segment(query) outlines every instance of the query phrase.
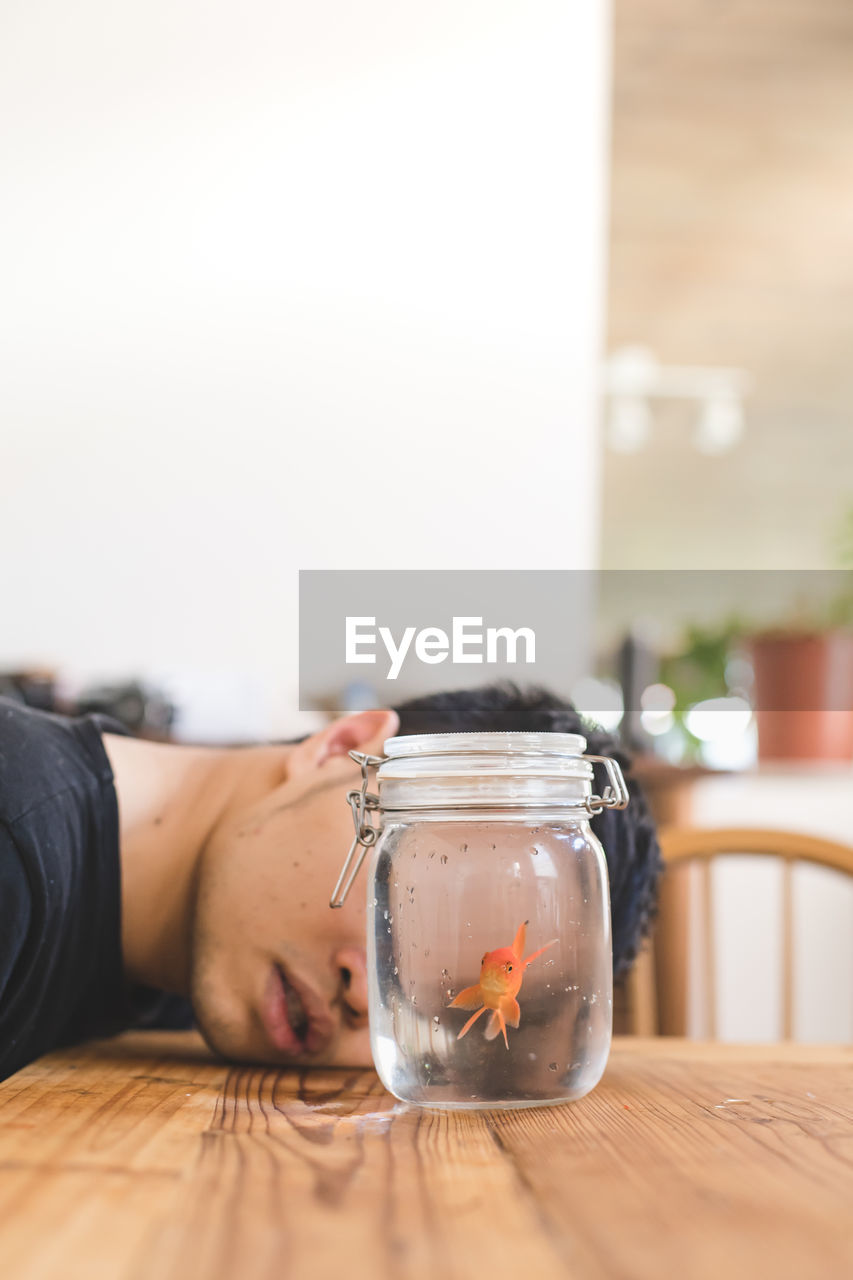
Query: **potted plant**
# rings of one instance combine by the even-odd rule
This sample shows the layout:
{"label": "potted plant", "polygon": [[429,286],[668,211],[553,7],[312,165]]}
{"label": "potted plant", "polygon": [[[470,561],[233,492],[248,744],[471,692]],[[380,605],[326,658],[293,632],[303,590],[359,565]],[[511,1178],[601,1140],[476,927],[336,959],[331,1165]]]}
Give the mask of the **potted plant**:
{"label": "potted plant", "polygon": [[755,676],[754,692],[760,760],[805,759],[832,760],[853,760],[853,503],[845,512],[836,540],[837,557],[842,568],[827,606],[790,621],[787,625],[756,632],[747,638]]}
{"label": "potted plant", "polygon": [[825,629],[779,629],[756,633],[748,639],[755,676],[754,695],[758,733],[758,754],[761,761],[789,759],[853,760],[853,632],[849,628],[830,627]]}

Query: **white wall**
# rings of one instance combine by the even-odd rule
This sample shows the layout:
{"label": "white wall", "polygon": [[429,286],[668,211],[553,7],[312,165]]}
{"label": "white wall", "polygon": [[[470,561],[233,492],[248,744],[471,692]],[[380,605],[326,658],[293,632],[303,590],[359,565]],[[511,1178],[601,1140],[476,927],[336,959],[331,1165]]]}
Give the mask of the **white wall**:
{"label": "white wall", "polygon": [[283,2],[29,0],[6,4],[0,15],[0,279],[3,601],[0,666],[43,661],[76,676],[170,672],[203,691],[219,680],[247,734],[286,731],[307,723],[296,714],[296,570],[328,567],[584,567],[595,562],[599,511],[594,379],[602,325],[609,12],[606,0],[433,0],[429,5],[391,0]]}

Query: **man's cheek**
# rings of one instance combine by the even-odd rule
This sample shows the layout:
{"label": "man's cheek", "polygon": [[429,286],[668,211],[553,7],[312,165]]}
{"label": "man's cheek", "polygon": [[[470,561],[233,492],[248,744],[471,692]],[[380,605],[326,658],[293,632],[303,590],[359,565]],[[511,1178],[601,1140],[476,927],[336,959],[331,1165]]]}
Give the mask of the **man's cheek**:
{"label": "man's cheek", "polygon": [[361,1068],[374,1066],[370,1048],[369,1030],[366,1028],[357,1030],[344,1029],[333,1050],[328,1060],[328,1065],[342,1067],[356,1067]]}

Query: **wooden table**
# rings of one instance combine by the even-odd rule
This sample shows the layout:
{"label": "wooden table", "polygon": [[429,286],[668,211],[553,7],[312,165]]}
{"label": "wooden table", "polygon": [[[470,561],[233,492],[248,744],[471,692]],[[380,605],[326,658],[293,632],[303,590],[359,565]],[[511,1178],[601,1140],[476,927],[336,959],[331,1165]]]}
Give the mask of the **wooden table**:
{"label": "wooden table", "polygon": [[759,1277],[834,1280],[853,1275],[853,1049],[845,1047],[716,1045],[664,1039],[616,1041],[605,1079],[590,1096],[571,1106],[510,1112],[441,1113],[407,1109],[387,1095],[371,1071],[299,1072],[229,1066],[210,1059],[196,1037],[183,1033],[136,1033],[45,1057],[0,1085],[0,1275],[6,1280],[124,1280],[410,1278],[514,1280]]}

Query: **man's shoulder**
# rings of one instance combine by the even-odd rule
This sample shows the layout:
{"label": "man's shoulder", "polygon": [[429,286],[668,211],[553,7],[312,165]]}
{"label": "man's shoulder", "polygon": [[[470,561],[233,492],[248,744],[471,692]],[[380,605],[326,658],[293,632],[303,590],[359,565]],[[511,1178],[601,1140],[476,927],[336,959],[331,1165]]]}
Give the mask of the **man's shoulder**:
{"label": "man's shoulder", "polygon": [[0,704],[0,1078],[58,1044],[94,1034],[112,1025],[124,1003],[121,965],[118,812],[111,770],[96,721],[85,718],[75,720],[33,711],[5,701]]}
{"label": "man's shoulder", "polygon": [[23,861],[13,836],[5,824],[0,823],[0,1002],[14,972],[28,935],[32,912],[32,891]]}
{"label": "man's shoulder", "polygon": [[89,789],[111,779],[108,759],[102,745],[96,723],[86,719],[74,720],[30,708],[0,697],[0,818],[10,825],[17,822],[34,808],[67,789]]}

